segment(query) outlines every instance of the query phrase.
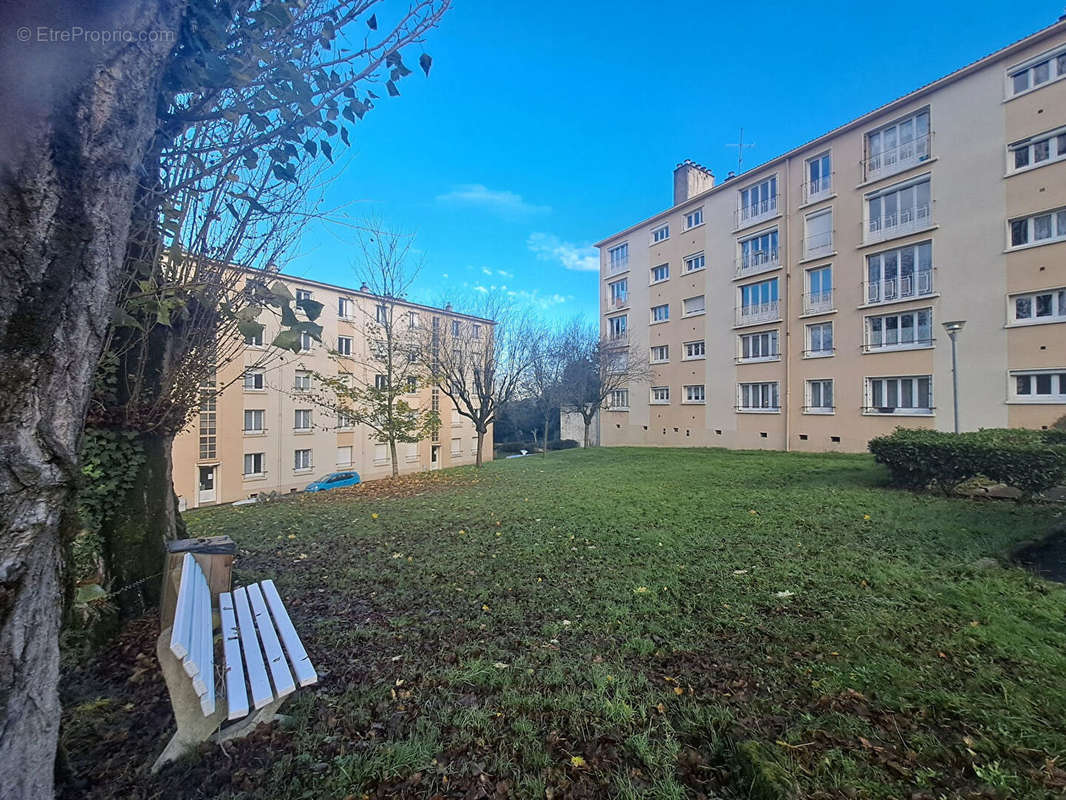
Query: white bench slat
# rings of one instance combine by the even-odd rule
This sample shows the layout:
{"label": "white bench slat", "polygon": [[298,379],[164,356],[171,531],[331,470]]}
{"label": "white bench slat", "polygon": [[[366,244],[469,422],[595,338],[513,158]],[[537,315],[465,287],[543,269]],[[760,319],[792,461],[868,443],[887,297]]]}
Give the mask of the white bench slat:
{"label": "white bench slat", "polygon": [[293,693],[296,687],[286,661],[284,652],[262,594],[259,584],[253,583],[247,587],[248,595],[273,682],[276,697],[280,698]]}
{"label": "white bench slat", "polygon": [[193,598],[193,583],[191,579],[190,564],[196,561],[190,553],[185,553],[182,562],[182,568],[172,627],[170,649],[176,658],[182,659],[189,653],[191,634],[191,605]]}
{"label": "white bench slat", "polygon": [[244,655],[253,704],[257,710],[274,700],[261,651],[245,587],[238,587],[233,594],[238,619],[241,645]]}
{"label": "white bench slat", "polygon": [[286,610],[272,579],[268,579],[261,582],[262,589],[274,620],[275,625],[284,645],[298,682],[301,687],[313,684],[318,681],[318,677]]}
{"label": "white bench slat", "polygon": [[190,630],[191,628],[189,652],[183,659],[183,667],[186,673],[190,678],[194,678],[199,672],[199,652],[201,644],[201,639],[198,626],[202,624],[202,618],[203,594],[201,590],[202,578],[202,572],[193,558],[189,575],[193,597],[191,607]]}
{"label": "white bench slat", "polygon": [[208,686],[213,684],[214,680],[213,659],[213,623],[211,605],[211,593],[205,577],[201,575],[201,579],[198,583],[200,595],[200,602],[197,607],[198,618],[195,623],[196,627],[195,634],[198,640],[196,665],[198,669],[192,680],[195,692],[202,698],[208,693]]}
{"label": "white bench slat", "polygon": [[226,695],[229,720],[245,717],[249,712],[247,692],[240,646],[239,634],[232,595],[228,591],[219,594],[219,601],[225,663]]}

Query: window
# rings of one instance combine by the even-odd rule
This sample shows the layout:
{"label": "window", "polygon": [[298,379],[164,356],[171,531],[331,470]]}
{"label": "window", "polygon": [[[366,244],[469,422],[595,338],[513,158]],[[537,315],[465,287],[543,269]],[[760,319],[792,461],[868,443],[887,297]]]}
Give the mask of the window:
{"label": "window", "polygon": [[806,325],[807,341],[807,349],[804,355],[810,357],[821,357],[833,355],[834,350],[833,343],[833,322]]}
{"label": "window", "polygon": [[657,345],[650,348],[650,359],[651,363],[664,363],[669,361],[669,345]]}
{"label": "window", "polygon": [[419,314],[415,311],[409,311],[409,329],[417,329],[419,326]]}
{"label": "window", "polygon": [[892,174],[928,160],[930,152],[930,111],[926,108],[867,134],[866,141],[866,174],[867,180]]}
{"label": "window", "polygon": [[264,379],[264,371],[255,369],[245,371],[243,378],[243,387],[246,391],[251,390],[255,391],[264,390],[265,386]]}
{"label": "window", "polygon": [[752,334],[743,335],[739,337],[740,350],[739,361],[748,362],[774,360],[780,357],[779,346],[779,335],[777,330],[773,330]]}
{"label": "window", "polygon": [[668,404],[670,400],[670,391],[668,386],[656,386],[651,388],[651,404]]}
{"label": "window", "polygon": [[628,296],[628,279],[622,279],[608,284],[609,306],[613,308],[621,308],[626,304]]}
{"label": "window", "polygon": [[702,207],[686,214],[685,221],[685,225],[686,229],[690,229],[703,223],[703,209]]}
{"label": "window", "polygon": [[440,412],[440,392],[439,388],[433,388],[431,391],[431,410],[436,412]]}
{"label": "window", "polygon": [[867,207],[867,215],[866,242],[877,241],[923,229],[931,225],[931,179],[926,175],[914,180],[866,195]]}
{"label": "window", "polygon": [[298,449],[294,451],[294,471],[308,470],[312,469],[312,449]]}
{"label": "window", "polygon": [[406,389],[409,394],[413,394],[417,392],[418,388],[418,381],[416,376],[410,375],[406,377]]}
{"label": "window", "polygon": [[349,445],[347,446],[338,446],[336,453],[336,466],[341,467],[347,467],[352,465],[353,461],[353,447]]}
{"label": "window", "polygon": [[383,324],[387,323],[389,320],[389,310],[387,306],[383,304],[378,304],[375,309],[375,317],[377,322]]}
{"label": "window", "polygon": [[609,410],[628,410],[629,404],[629,394],[628,389],[615,389],[610,392],[608,406]]}
{"label": "window", "polygon": [[388,387],[388,383],[387,376],[383,374],[376,374],[374,377],[374,386],[376,391],[387,391]]}
{"label": "window", "polygon": [[629,260],[628,243],[624,243],[608,250],[608,260],[609,272],[614,273],[628,269]]}
{"label": "window", "polygon": [[452,320],[451,325],[451,334],[456,337],[460,335],[461,325],[460,320]]}
{"label": "window", "polygon": [[1049,82],[1066,76],[1066,50],[1061,48],[1056,52],[1044,54],[1018,67],[1011,69],[1008,73],[1008,95],[1017,95],[1039,87]]}
{"label": "window", "polygon": [[652,230],[652,243],[658,243],[664,241],[669,238],[669,224],[658,227]]}
{"label": "window", "polygon": [[258,476],[266,474],[264,465],[265,457],[265,453],[259,452],[257,453],[249,453],[244,455],[243,472],[244,476]]}
{"label": "window", "polygon": [[304,370],[298,370],[295,372],[294,385],[294,389],[298,391],[306,391],[311,389],[311,373]]}
{"label": "window", "polygon": [[1047,291],[1022,295],[1016,295],[1011,298],[1011,315],[1010,322],[1018,324],[1028,324],[1046,322],[1057,322],[1066,321],[1066,287]]}
{"label": "window", "polygon": [[341,336],[337,340],[337,353],[343,356],[351,356],[352,352],[353,338]]}
{"label": "window", "polygon": [[806,385],[806,399],[805,410],[809,413],[833,413],[834,409],[833,396],[833,379],[820,379],[818,380],[807,380]]}
{"label": "window", "polygon": [[1011,372],[1011,378],[1013,394],[1011,399],[1020,402],[1066,403],[1066,369],[1059,369],[1050,370],[1039,370],[1028,372]]}
{"label": "window", "polygon": [[684,355],[683,360],[693,360],[705,358],[705,342],[702,340],[684,343]]}
{"label": "window", "polygon": [[623,373],[628,367],[628,353],[624,350],[608,352],[606,363],[607,371],[614,373]]}
{"label": "window", "polygon": [[313,295],[312,290],[299,289],[295,289],[295,300],[299,302],[312,299]]}
{"label": "window", "polygon": [[927,347],[932,345],[932,309],[929,308],[889,315],[866,317],[866,351],[892,349],[905,349],[919,347]]}
{"label": "window", "polygon": [[691,316],[705,313],[705,299],[704,295],[700,295],[694,297],[683,299],[683,316]]}
{"label": "window", "polygon": [[779,265],[778,242],[778,230],[775,228],[771,230],[743,240],[739,243],[740,249],[740,260],[738,266],[738,273],[755,272],[770,268],[775,268]]}
{"label": "window", "polygon": [[1008,170],[1016,171],[1043,165],[1066,158],[1066,127],[1058,130],[1038,135],[1009,145]]}
{"label": "window", "polygon": [[930,375],[917,376],[866,378],[866,413],[885,414],[931,414],[933,410],[932,399],[932,379]]}
{"label": "window", "polygon": [[309,409],[296,409],[294,412],[294,430],[310,430],[312,425],[312,411]]}
{"label": "window", "polygon": [[452,457],[460,457],[462,452],[461,447],[461,437],[451,438],[451,453]]}
{"label": "window", "polygon": [[262,433],[265,429],[265,410],[259,409],[244,410],[244,425],[243,429],[245,433]]}
{"label": "window", "polygon": [[873,254],[867,257],[866,303],[870,304],[884,303],[932,294],[932,242],[926,241]]}
{"label": "window", "polygon": [[307,352],[311,350],[313,345],[313,339],[310,333],[303,332],[300,337],[300,350],[303,352]]}
{"label": "window", "polygon": [[757,383],[744,383],[738,384],[738,409],[742,411],[762,411],[776,412],[780,410],[779,401],[779,384],[775,382],[759,382]]}
{"label": "window", "polygon": [[705,403],[705,385],[684,385],[685,398],[684,403]]}
{"label": "window", "polygon": [[806,163],[807,173],[807,198],[809,202],[829,194],[832,187],[831,155],[827,152],[808,159]]}
{"label": "window", "polygon": [[336,425],[338,429],[349,429],[354,427],[355,421],[354,415],[348,411],[341,410],[337,412],[337,421]]}
{"label": "window", "polygon": [[614,340],[624,339],[627,335],[627,314],[615,317],[608,318],[608,328],[610,338]]}
{"label": "window", "polygon": [[778,288],[778,278],[768,280],[739,287],[740,303],[738,318],[738,324],[748,324],[775,320],[779,317]]}
{"label": "window", "polygon": [[244,341],[245,345],[251,347],[263,347],[263,331],[261,328],[257,333],[245,336]]}
{"label": "window", "polygon": [[690,272],[699,270],[705,268],[705,257],[703,252],[686,257],[684,261],[685,267],[685,272]]}
{"label": "window", "polygon": [[833,304],[832,270],[830,266],[807,270],[807,293],[805,297],[804,308],[804,313],[817,313],[832,310]]}
{"label": "window", "polygon": [[833,251],[833,222],[832,209],[806,216],[805,221],[804,258],[813,258],[825,255]]}
{"label": "window", "polygon": [[217,458],[217,422],[216,395],[214,391],[203,391],[200,396],[199,417],[199,459],[208,460]]}
{"label": "window", "polygon": [[1056,210],[1016,219],[1010,221],[1010,247],[1018,247],[1033,244],[1039,244],[1066,239],[1066,209]]}
{"label": "window", "polygon": [[777,207],[777,175],[739,191],[739,225],[744,225],[775,214]]}
{"label": "window", "polygon": [[338,317],[342,319],[350,319],[352,316],[353,304],[351,299],[344,297],[338,297]]}
{"label": "window", "polygon": [[651,269],[651,283],[658,283],[667,280],[669,277],[669,264],[662,264]]}
{"label": "window", "polygon": [[472,338],[475,340],[480,340],[481,336],[481,324],[473,323],[471,327],[472,331]]}
{"label": "window", "polygon": [[663,305],[655,306],[651,308],[651,318],[653,323],[668,321],[669,317],[669,307],[668,303]]}

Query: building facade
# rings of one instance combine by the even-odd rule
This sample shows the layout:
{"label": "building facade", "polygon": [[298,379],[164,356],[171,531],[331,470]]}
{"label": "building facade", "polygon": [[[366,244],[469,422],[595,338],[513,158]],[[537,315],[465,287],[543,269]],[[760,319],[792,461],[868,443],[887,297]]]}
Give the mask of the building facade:
{"label": "building facade", "polygon": [[600,421],[603,444],[863,451],[869,440],[901,425],[953,430],[952,349],[943,322],[966,321],[957,336],[960,428],[1048,426],[1066,413],[1066,21],[1051,26],[745,173],[716,184],[710,171],[688,160],[676,167],[673,207],[598,243],[601,254],[601,333],[652,364],[652,381],[615,392]]}
{"label": "building facade", "polygon": [[[181,509],[247,499],[267,492],[298,492],[315,479],[335,471],[355,470],[363,480],[387,477],[393,472],[388,445],[376,441],[371,429],[352,423],[324,406],[314,376],[342,376],[367,384],[375,380],[369,328],[380,308],[391,308],[395,326],[432,330],[448,326],[451,333],[467,327],[472,338],[490,337],[493,321],[454,312],[450,306],[441,309],[395,300],[386,305],[371,293],[275,273],[269,282],[281,281],[296,299],[305,298],[324,304],[318,323],[323,326],[321,343],[304,334],[299,354],[268,346],[280,328],[279,320],[265,313],[258,319],[267,326],[260,337],[246,338],[233,359],[219,368],[214,385],[204,387],[200,410],[173,444],[173,480]],[[441,423],[436,439],[397,445],[400,473],[475,463],[477,451],[477,435],[470,420],[459,415],[440,388],[415,384],[404,400],[416,408],[432,408],[440,413]],[[483,444],[483,459],[491,460],[493,443],[491,426]]]}

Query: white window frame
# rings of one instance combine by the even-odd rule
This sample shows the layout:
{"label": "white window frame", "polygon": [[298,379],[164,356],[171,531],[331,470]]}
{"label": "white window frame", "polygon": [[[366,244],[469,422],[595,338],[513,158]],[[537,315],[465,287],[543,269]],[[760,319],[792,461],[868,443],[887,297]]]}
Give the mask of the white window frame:
{"label": "white window frame", "polygon": [[[294,449],[294,473],[309,472],[314,469],[313,462],[313,449],[309,448],[303,448],[299,449]],[[304,458],[301,454],[305,454]],[[300,463],[305,461],[307,463]]]}
{"label": "white window frame", "polygon": [[[650,358],[650,363],[657,364],[668,363],[670,359],[669,356],[669,344],[665,344],[661,345],[654,345],[649,348]],[[656,351],[662,351],[660,357],[656,357]]]}
{"label": "white window frame", "polygon": [[689,230],[703,224],[704,223],[703,212],[703,206],[686,213],[685,218],[685,230]]}
{"label": "white window frame", "polygon": [[[804,160],[805,178],[804,182],[807,202],[811,203],[827,197],[832,193],[832,155],[829,149]],[[812,177],[812,165],[816,163],[819,167],[819,178]],[[829,170],[828,174],[822,174],[823,163],[827,159]]]}
{"label": "white window frame", "polygon": [[[738,239],[737,246],[737,275],[752,275],[781,268],[780,251],[780,236],[778,228],[775,226]],[[765,238],[765,248],[762,245]]]}
{"label": "white window frame", "polygon": [[353,349],[353,337],[339,336],[337,339],[337,351],[340,356],[351,356]]}
{"label": "white window frame", "polygon": [[[751,283],[737,285],[737,325],[759,324],[779,320],[781,315],[779,278],[773,277]],[[768,299],[753,303],[744,304],[745,293],[751,298],[758,286],[758,295],[766,294]],[[766,287],[765,293],[761,287]]]}
{"label": "white window frame", "polygon": [[629,267],[629,258],[628,241],[607,249],[607,261],[608,273],[613,274],[627,270]]}
{"label": "white window frame", "polygon": [[[682,343],[684,347],[682,361],[706,360],[706,347],[705,340],[695,340]],[[690,351],[694,351],[698,349],[698,353],[694,355],[690,355]]]}
{"label": "white window frame", "polygon": [[608,306],[611,308],[620,308],[625,306],[628,302],[628,278],[623,278],[608,283]]}
{"label": "white window frame", "polygon": [[[1016,174],[1040,168],[1066,159],[1066,125],[1053,130],[1044,132],[1007,145],[1007,174]],[[1037,162],[1036,157],[1041,145],[1046,144],[1048,156]],[[1027,163],[1021,166],[1016,166],[1018,152],[1025,152]]]}
{"label": "white window frame", "polygon": [[[354,447],[351,445],[338,445],[336,448],[336,466],[341,467],[348,467],[352,466],[354,459]],[[343,451],[347,451],[347,460],[343,461],[339,458]]]}
{"label": "white window frame", "polygon": [[[1018,250],[1041,246],[1066,240],[1066,207],[1061,207],[1007,220],[1007,250]],[[1014,232],[1016,224],[1024,222],[1026,227],[1026,242],[1019,244],[1014,244]],[[1045,217],[1049,217],[1048,228],[1050,237],[1037,239],[1036,235],[1038,231],[1037,221]]]}
{"label": "white window frame", "polygon": [[336,430],[350,430],[354,428],[355,424],[354,416],[351,412],[343,410],[338,410],[336,417]]}
{"label": "white window frame", "polygon": [[[737,384],[737,413],[780,413],[780,387],[778,381],[760,381],[756,382],[742,382]],[[753,398],[758,404],[752,403]]]}
{"label": "white window frame", "polygon": [[[738,349],[737,362],[745,364],[779,361],[781,357],[780,346],[780,332],[777,328],[773,329],[738,335]],[[750,355],[758,350],[759,355]]]}
{"label": "white window frame", "polygon": [[[805,347],[804,358],[823,358],[835,356],[835,333],[833,320],[816,322],[805,325]],[[814,342],[814,329],[823,329],[828,326],[829,332],[829,339],[832,345],[828,350],[824,349],[815,350],[813,346]],[[824,335],[819,335],[820,342],[824,344]]]}
{"label": "white window frame", "polygon": [[[1009,402],[1020,404],[1066,404],[1066,367],[1057,368],[1022,370],[1009,370]],[[1046,376],[1049,380],[1049,393],[1038,393],[1039,379]],[[1030,392],[1024,393],[1018,390],[1023,379],[1027,380]]]}
{"label": "white window frame", "polygon": [[[833,208],[831,207],[804,216],[804,259],[811,259],[824,257],[830,255],[834,250]],[[827,231],[819,233],[810,233],[812,221],[817,220],[827,216],[829,220],[829,226]]]}
{"label": "white window frame", "polygon": [[650,388],[649,401],[650,405],[668,405],[670,402],[670,386],[654,386]]}
{"label": "white window frame", "polygon": [[342,320],[349,320],[353,318],[354,302],[349,298],[343,296],[338,298],[338,318]]}
{"label": "white window frame", "polygon": [[[1066,46],[1060,46],[1044,52],[1025,61],[1007,68],[1005,75],[1006,100],[1010,100],[1045,87],[1066,77]],[[1034,83],[1034,74],[1039,66],[1043,64],[1048,61],[1048,78],[1038,83]],[[1027,72],[1027,86],[1019,90],[1015,90],[1015,76]]]}
{"label": "white window frame", "polygon": [[696,385],[683,385],[684,397],[681,404],[706,404],[706,397],[705,384],[700,384]]}
{"label": "white window frame", "polygon": [[[869,376],[864,379],[864,401],[863,414],[877,416],[933,416],[935,412],[933,396],[934,387],[931,375],[905,375],[903,376]],[[921,380],[928,380],[927,404],[923,406],[903,406],[897,405],[904,393],[904,382],[909,382],[910,386],[907,390],[911,395],[912,400],[920,395]],[[888,396],[893,387],[896,394],[897,406],[874,406],[876,382],[882,382],[882,400],[888,401]],[[879,411],[880,408],[892,409],[888,411]]]}
{"label": "white window frame", "polygon": [[704,269],[706,265],[705,253],[701,251],[684,258],[684,271],[688,273]]}
{"label": "white window frame", "polygon": [[[874,243],[925,230],[933,226],[933,204],[931,173],[925,173],[869,193],[864,196],[863,211],[864,216],[863,239],[864,244]],[[905,208],[900,205],[903,193],[913,188],[913,203]],[[922,204],[919,199],[921,185],[928,185],[928,203]],[[888,197],[894,197],[894,212],[887,212]],[[874,201],[877,201],[878,211],[876,218],[873,211]]]}
{"label": "white window frame", "polygon": [[[651,307],[650,312],[650,324],[661,324],[669,321],[669,303]],[[657,318],[660,311],[661,315]]]}
{"label": "white window frame", "polygon": [[610,339],[615,340],[625,339],[628,335],[628,314],[624,314],[612,317],[608,317],[608,335]]}
{"label": "white window frame", "polygon": [[651,244],[657,244],[669,239],[670,237],[669,222],[652,229],[651,234]]}
{"label": "white window frame", "polygon": [[[933,281],[933,272],[934,268],[932,240],[924,240],[871,253],[866,256],[863,294],[864,305],[880,305],[911,300],[917,300],[934,294]],[[912,270],[909,274],[902,274],[903,254],[907,250],[911,250]],[[895,277],[886,277],[888,257],[895,255]],[[922,267],[922,252],[927,246],[929,258],[927,267]],[[872,279],[871,271],[876,263],[878,279]]]}
{"label": "white window frame", "polygon": [[264,330],[260,329],[255,335],[246,335],[244,338],[245,347],[258,348],[264,348],[263,339]]}
{"label": "white window frame", "polygon": [[[869,131],[863,137],[864,157],[864,175],[866,181],[884,178],[911,168],[930,159],[932,132],[930,106],[915,110],[890,122]],[[913,136],[907,143],[900,142],[900,130],[908,121],[913,129]],[[894,130],[893,145],[887,149],[883,143],[888,132]],[[919,117],[925,115],[925,134],[919,134]],[[873,153],[874,137],[879,137],[878,142],[879,152]]]}
{"label": "white window frame", "polygon": [[451,322],[451,334],[454,338],[461,334],[461,321],[457,319],[453,319]]}
{"label": "white window frame", "polygon": [[[833,269],[831,264],[823,264],[805,270],[804,281],[805,285],[804,306],[804,314],[826,313],[834,309]],[[817,272],[820,276],[824,271],[829,275],[829,288],[825,289],[823,285],[816,294],[814,290],[812,279]]]}
{"label": "white window frame", "polygon": [[[243,433],[247,435],[257,435],[265,433],[265,409],[245,409],[243,416]],[[250,426],[249,420],[252,421]]]}
{"label": "white window frame", "polygon": [[[651,268],[650,273],[651,278],[650,285],[653,285],[667,281],[670,277],[669,270],[669,263],[664,263]],[[655,275],[657,270],[664,270],[665,274],[662,278],[656,278]]]}
{"label": "white window frame", "polygon": [[295,289],[294,296],[296,303],[305,300],[313,300],[313,294],[312,290],[302,289]]}
{"label": "white window frame", "polygon": [[[1057,287],[1050,289],[1039,291],[1015,294],[1008,296],[1008,326],[1027,326],[1066,322],[1066,287]],[[1038,315],[1038,302],[1041,297],[1049,297],[1048,309],[1051,313]],[[1023,317],[1018,315],[1018,301],[1029,301],[1030,314]]]}
{"label": "white window frame", "polygon": [[[302,432],[311,431],[313,427],[313,417],[311,409],[294,409],[294,415],[293,430]],[[301,420],[306,419],[306,425],[300,425]]]}
{"label": "white window frame", "polygon": [[261,369],[248,369],[244,371],[242,386],[244,391],[255,392],[260,392],[265,391],[265,372]]}
{"label": "white window frame", "polygon": [[307,331],[300,334],[300,352],[308,352],[312,349],[314,342],[313,337]]}
{"label": "white window frame", "polygon": [[[835,414],[835,388],[833,379],[807,379],[805,383],[805,398],[804,413],[808,414],[829,415]],[[826,385],[828,385],[831,403],[827,406],[824,402]],[[815,388],[816,384],[818,388],[817,392],[819,403],[814,402]]]}
{"label": "white window frame", "polygon": [[[261,477],[266,475],[265,460],[265,452],[258,452],[256,453],[245,453],[243,456],[243,475],[246,479],[249,478]],[[249,472],[249,464],[253,468]]]}
{"label": "white window frame", "polygon": [[[778,175],[775,173],[738,190],[737,228],[743,227],[777,215],[779,202],[778,193]],[[763,187],[767,187],[766,193],[762,191]],[[753,192],[755,199],[752,203]]]}
{"label": "white window frame", "polygon": [[608,402],[608,410],[615,411],[629,411],[629,389],[616,389],[611,391]]}
{"label": "white window frame", "polygon": [[[934,346],[934,319],[932,307],[923,307],[887,314],[869,315],[864,318],[864,352],[869,353],[889,352],[905,350],[930,349]],[[896,318],[896,330],[897,342],[889,344],[873,344],[873,320],[881,320],[881,335],[883,343],[888,329],[887,320]],[[909,342],[900,342],[900,335],[904,328],[902,320],[906,317],[913,317],[912,330],[915,338]],[[919,339],[919,315],[923,312],[927,313],[929,320],[928,329],[929,339]]]}
{"label": "white window frame", "polygon": [[301,370],[297,369],[294,374],[294,391],[309,391],[312,387],[312,383],[311,372],[307,370]]}
{"label": "white window frame", "polygon": [[[706,313],[706,296],[701,294],[687,298],[682,300],[682,317],[685,318],[702,315]],[[694,310],[690,310],[689,307],[691,301],[699,301],[692,304],[702,306]]]}

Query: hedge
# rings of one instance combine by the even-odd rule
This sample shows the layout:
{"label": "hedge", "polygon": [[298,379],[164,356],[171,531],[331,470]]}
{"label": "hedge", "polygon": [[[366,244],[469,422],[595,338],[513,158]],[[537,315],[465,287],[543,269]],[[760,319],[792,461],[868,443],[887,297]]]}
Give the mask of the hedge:
{"label": "hedge", "polygon": [[871,440],[868,446],[876,461],[888,467],[893,485],[911,489],[922,489],[933,485],[950,494],[960,483],[980,476],[1016,488],[1026,496],[1045,491],[1066,481],[1066,437],[1059,431],[1042,431],[1023,429],[988,429],[958,434],[928,430],[897,428],[893,434]]}
{"label": "hedge", "polygon": [[[507,442],[500,442],[495,445],[496,452],[505,453],[517,453],[524,449],[531,453],[536,452],[540,452],[542,449],[532,442],[512,441]],[[562,450],[576,448],[580,446],[579,442],[571,439],[567,439],[561,440],[558,439],[549,441],[548,450]]]}

